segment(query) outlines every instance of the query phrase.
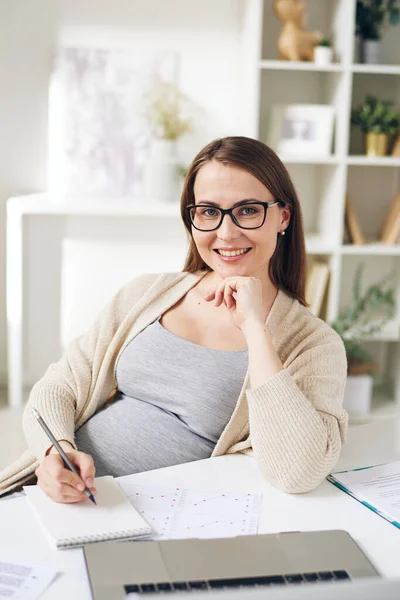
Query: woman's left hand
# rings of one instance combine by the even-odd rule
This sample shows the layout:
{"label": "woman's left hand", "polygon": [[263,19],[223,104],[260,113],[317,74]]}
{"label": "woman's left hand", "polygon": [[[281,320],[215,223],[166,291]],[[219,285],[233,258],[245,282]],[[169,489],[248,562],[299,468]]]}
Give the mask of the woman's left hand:
{"label": "woman's left hand", "polygon": [[242,329],[244,323],[250,320],[254,320],[264,324],[262,285],[259,279],[252,277],[226,277],[219,285],[204,296],[204,299],[209,302],[215,299],[215,307],[219,307],[223,302],[230,312],[233,322],[237,328]]}

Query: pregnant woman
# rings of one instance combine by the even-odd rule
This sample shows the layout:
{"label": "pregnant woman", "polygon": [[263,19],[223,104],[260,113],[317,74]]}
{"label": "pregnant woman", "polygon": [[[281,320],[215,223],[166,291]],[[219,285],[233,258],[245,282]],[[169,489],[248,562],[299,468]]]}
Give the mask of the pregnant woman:
{"label": "pregnant woman", "polygon": [[[188,253],[181,273],[143,274],[118,291],[87,333],[72,342],[59,362],[52,364],[33,388],[22,420],[29,450],[0,474],[0,494],[10,492],[36,475],[39,486],[56,502],[74,503],[86,499],[83,489],[86,484],[95,493],[94,475],[123,475],[224,454],[240,452],[252,454],[267,481],[287,492],[298,493],[314,489],[334,467],[346,437],[347,416],[342,406],[346,374],[346,357],[341,339],[330,327],[308,310],[305,300],[305,246],[300,205],[288,172],[274,152],[259,141],[243,137],[229,137],[213,141],[200,151],[188,169],[181,200],[181,214],[189,239]],[[38,410],[80,472],[80,477],[67,470],[32,415],[33,407]]]}

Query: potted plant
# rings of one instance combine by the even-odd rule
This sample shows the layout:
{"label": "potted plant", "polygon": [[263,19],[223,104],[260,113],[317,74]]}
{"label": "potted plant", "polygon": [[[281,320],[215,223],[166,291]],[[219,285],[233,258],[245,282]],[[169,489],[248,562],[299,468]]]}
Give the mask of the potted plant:
{"label": "potted plant", "polygon": [[321,66],[325,66],[331,63],[333,58],[333,51],[330,40],[324,37],[314,48],[314,62]]}
{"label": "potted plant", "polygon": [[381,39],[384,29],[388,24],[394,26],[398,24],[400,20],[400,0],[357,0],[356,9],[356,34],[360,40],[360,56],[361,62],[372,64],[379,64],[381,61]]}
{"label": "potted plant", "polygon": [[390,277],[386,277],[376,283],[370,285],[362,295],[361,292],[361,284],[362,272],[364,265],[360,264],[357,268],[353,286],[352,297],[350,305],[340,313],[336,320],[332,323],[332,327],[342,338],[346,352],[348,364],[348,374],[345,392],[344,406],[349,412],[358,413],[368,413],[371,406],[373,379],[378,371],[378,366],[374,361],[372,356],[362,346],[362,342],[379,332],[387,322],[394,318],[395,308],[394,292],[390,284]]}
{"label": "potted plant", "polygon": [[158,199],[175,199],[179,191],[179,172],[176,141],[192,129],[191,121],[187,114],[187,110],[191,103],[187,97],[182,93],[174,83],[166,82],[160,78],[156,78],[153,85],[145,97],[145,107],[144,116],[149,126],[152,138],[150,150],[144,173],[144,185],[146,195]]}
{"label": "potted plant", "polygon": [[395,136],[400,130],[400,113],[394,108],[392,101],[382,101],[371,95],[367,95],[363,104],[353,109],[351,113],[351,124],[360,127],[365,136],[366,156],[384,156],[387,152],[389,139],[389,135]]}

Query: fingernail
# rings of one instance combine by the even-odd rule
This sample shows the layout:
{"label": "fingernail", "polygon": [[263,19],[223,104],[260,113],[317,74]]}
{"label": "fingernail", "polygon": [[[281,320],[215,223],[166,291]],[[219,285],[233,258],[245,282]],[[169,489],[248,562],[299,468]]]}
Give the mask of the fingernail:
{"label": "fingernail", "polygon": [[93,479],[94,478],[91,477],[87,478],[86,483],[86,485],[89,489],[93,484]]}
{"label": "fingernail", "polygon": [[85,487],[82,483],[78,483],[76,486],[76,489],[80,491],[82,491],[86,488]]}
{"label": "fingernail", "polygon": [[90,488],[93,495],[97,493],[97,489],[93,487],[91,488]]}

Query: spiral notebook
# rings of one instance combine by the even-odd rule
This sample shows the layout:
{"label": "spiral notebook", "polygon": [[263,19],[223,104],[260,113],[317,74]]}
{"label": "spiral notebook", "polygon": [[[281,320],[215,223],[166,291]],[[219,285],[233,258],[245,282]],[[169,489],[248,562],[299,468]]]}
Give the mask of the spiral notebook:
{"label": "spiral notebook", "polygon": [[91,542],[134,539],[152,533],[151,528],[132,505],[123,492],[114,478],[110,476],[95,478],[96,496],[96,506],[88,498],[80,503],[70,504],[58,503],[52,500],[37,486],[28,486],[24,487],[29,505],[44,528],[52,544],[61,549],[78,547]]}

